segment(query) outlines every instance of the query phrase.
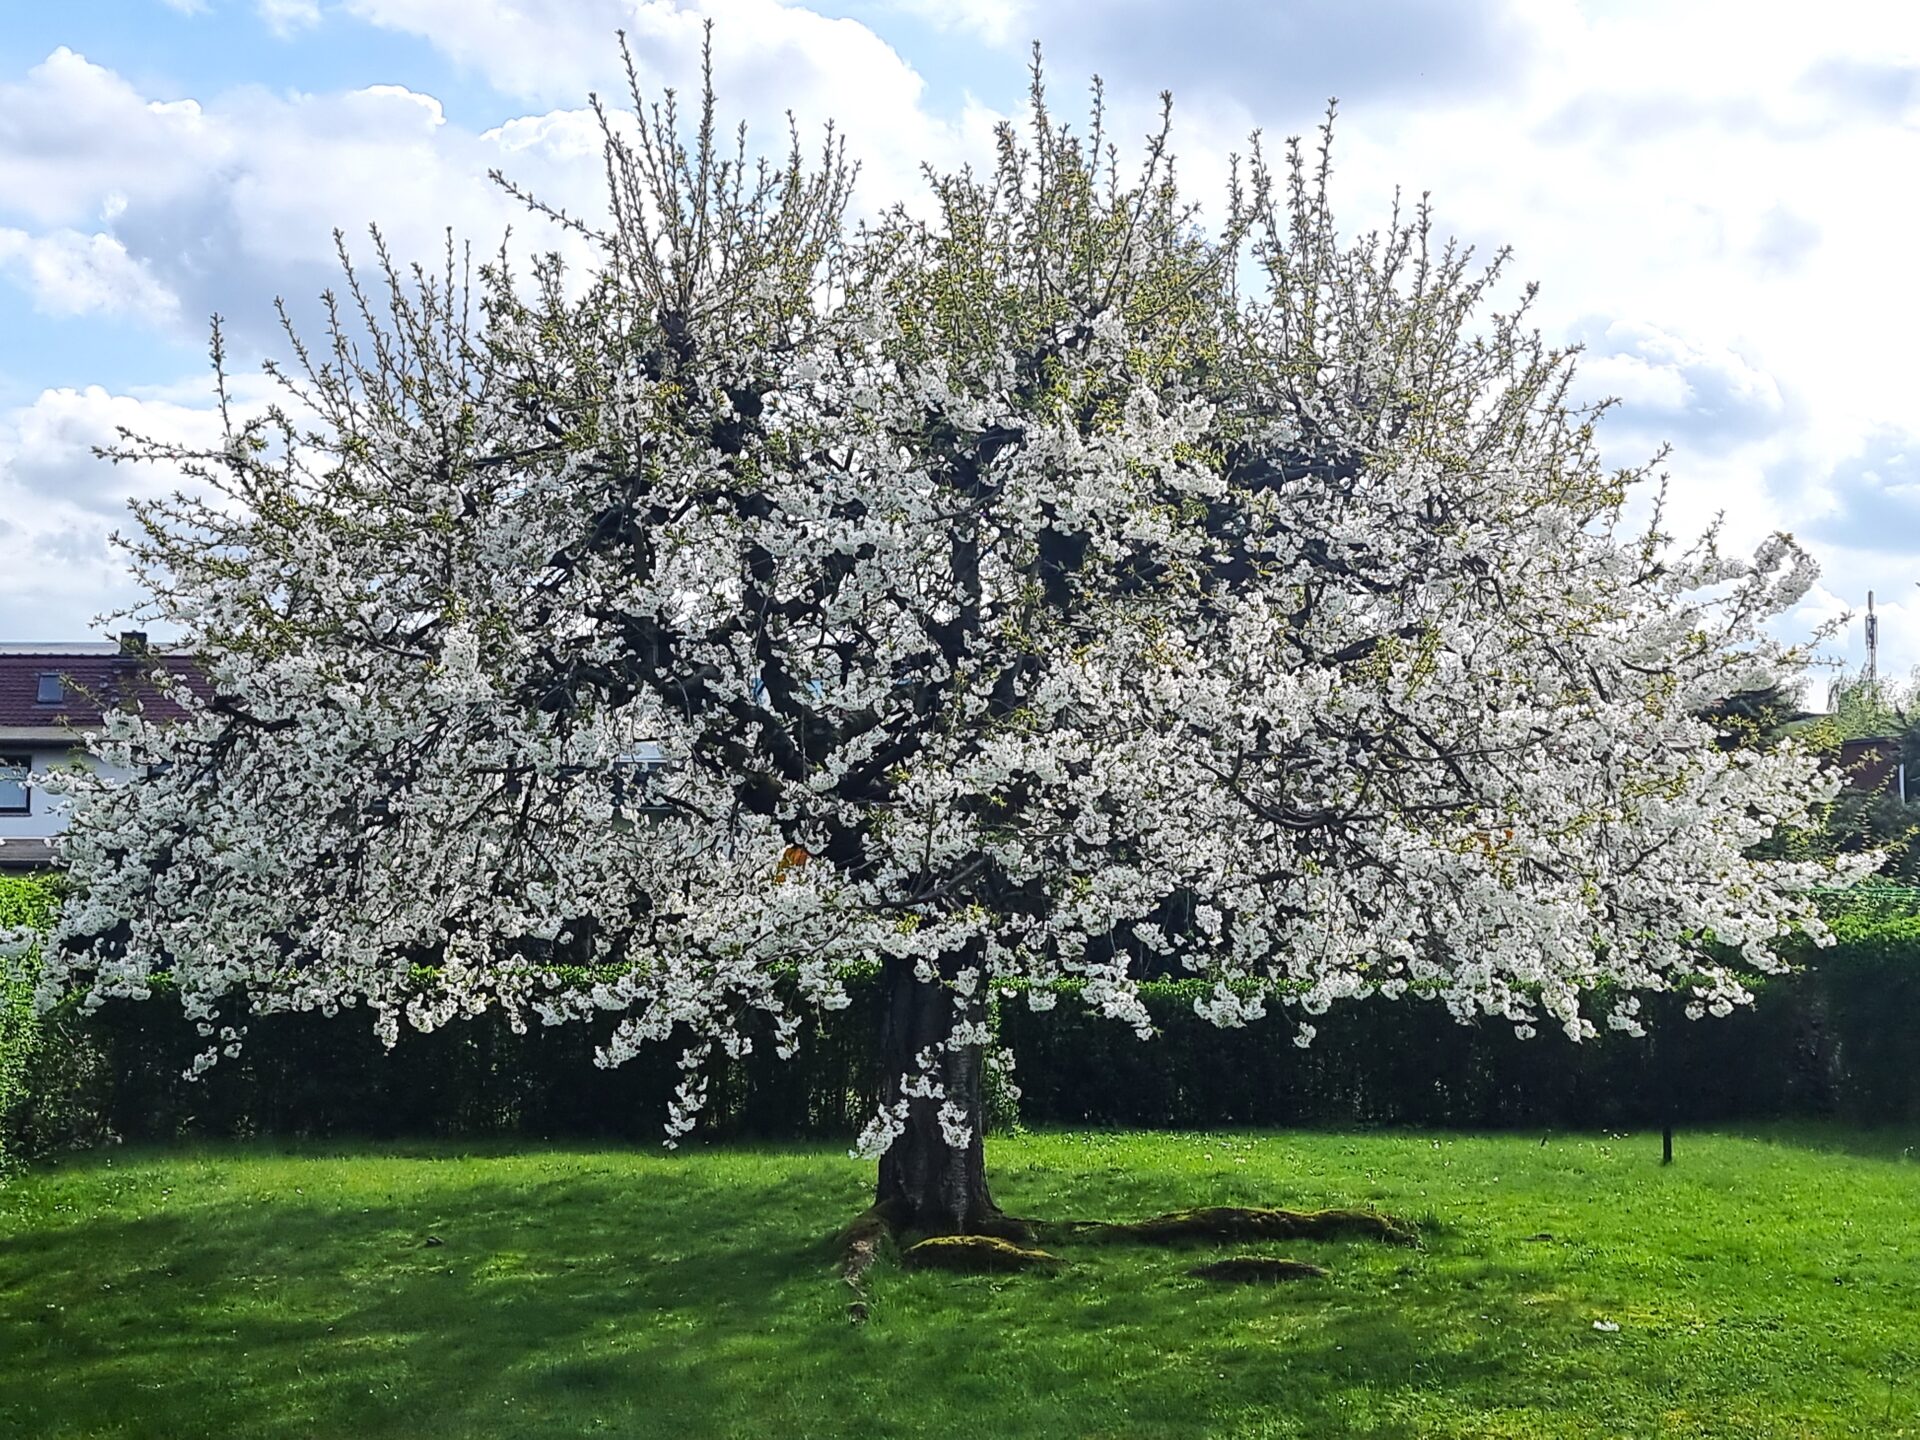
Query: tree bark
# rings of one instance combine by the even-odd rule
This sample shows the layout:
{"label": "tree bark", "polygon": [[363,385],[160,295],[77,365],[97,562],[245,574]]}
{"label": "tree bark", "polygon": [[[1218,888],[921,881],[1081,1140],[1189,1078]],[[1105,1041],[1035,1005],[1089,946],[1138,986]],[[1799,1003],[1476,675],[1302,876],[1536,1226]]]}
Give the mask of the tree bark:
{"label": "tree bark", "polygon": [[[1003,1234],[1009,1226],[989,1194],[984,1167],[983,1047],[971,1044],[952,1051],[944,1047],[957,1021],[984,1022],[985,997],[960,998],[944,985],[920,981],[911,965],[889,960],[884,971],[880,1048],[882,1105],[890,1109],[902,1098],[904,1081],[920,1074],[919,1056],[932,1050],[931,1074],[944,1088],[944,1099],[909,1098],[904,1130],[880,1158],[876,1202],[897,1229],[928,1235]],[[961,1106],[970,1134],[965,1146],[950,1146],[938,1117],[944,1101]],[[959,969],[957,958],[943,973]]]}

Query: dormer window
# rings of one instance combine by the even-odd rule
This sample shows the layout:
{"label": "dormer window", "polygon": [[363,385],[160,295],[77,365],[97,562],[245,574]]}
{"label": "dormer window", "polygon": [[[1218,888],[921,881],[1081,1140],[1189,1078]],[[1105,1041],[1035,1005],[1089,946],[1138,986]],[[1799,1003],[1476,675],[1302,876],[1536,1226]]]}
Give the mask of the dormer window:
{"label": "dormer window", "polygon": [[41,704],[57,704],[63,702],[64,694],[61,676],[56,673],[41,673],[38,678],[36,701]]}

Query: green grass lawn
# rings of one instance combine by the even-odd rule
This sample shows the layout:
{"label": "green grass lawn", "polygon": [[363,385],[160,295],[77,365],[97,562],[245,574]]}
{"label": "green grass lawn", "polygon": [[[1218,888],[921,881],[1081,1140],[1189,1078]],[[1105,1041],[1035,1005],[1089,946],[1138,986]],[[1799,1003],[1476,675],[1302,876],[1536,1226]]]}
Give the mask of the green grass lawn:
{"label": "green grass lawn", "polygon": [[1351,1242],[1265,1247],[1330,1267],[1330,1278],[1278,1288],[1212,1288],[1184,1271],[1232,1246],[1174,1251],[1086,1243],[1061,1247],[1063,1272],[987,1278],[875,1269],[869,1322],[855,1328],[822,1236],[865,1205],[869,1169],[829,1147],[646,1151],[420,1145],[258,1146],[96,1155],[30,1171],[0,1187],[0,1436],[828,1436],[1920,1436],[1920,1172],[1904,1135],[1782,1130],[1760,1138],[1681,1135],[1676,1167],[1658,1167],[1658,1138],[1272,1134],[1039,1134],[990,1144],[997,1197],[1014,1214],[1126,1218],[1202,1203],[1371,1204],[1421,1223],[1420,1251]]}

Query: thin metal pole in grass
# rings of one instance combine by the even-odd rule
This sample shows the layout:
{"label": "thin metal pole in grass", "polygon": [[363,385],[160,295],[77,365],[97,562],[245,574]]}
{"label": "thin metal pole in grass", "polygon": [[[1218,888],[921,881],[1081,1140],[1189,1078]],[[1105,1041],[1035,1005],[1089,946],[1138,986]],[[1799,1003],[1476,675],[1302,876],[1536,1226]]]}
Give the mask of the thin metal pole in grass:
{"label": "thin metal pole in grass", "polygon": [[1662,1167],[1673,1164],[1673,1140],[1677,1090],[1675,1056],[1673,1052],[1677,1047],[1676,1033],[1670,1024],[1664,1027],[1650,1048],[1654,1073],[1653,1077],[1661,1108],[1662,1122]]}

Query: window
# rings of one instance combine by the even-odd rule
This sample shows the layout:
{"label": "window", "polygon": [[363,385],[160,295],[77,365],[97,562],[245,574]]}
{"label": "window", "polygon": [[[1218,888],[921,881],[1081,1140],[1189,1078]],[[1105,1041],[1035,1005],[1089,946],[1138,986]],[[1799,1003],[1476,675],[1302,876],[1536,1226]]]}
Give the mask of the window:
{"label": "window", "polygon": [[629,806],[643,814],[654,815],[669,813],[670,808],[652,794],[654,778],[669,767],[655,745],[648,744],[638,751],[615,758],[610,767],[611,788],[615,804]]}
{"label": "window", "polygon": [[38,678],[38,685],[36,699],[39,704],[59,704],[64,698],[63,686],[60,675],[53,673],[41,673]]}
{"label": "window", "polygon": [[31,757],[23,754],[0,754],[0,814],[30,814],[30,793],[29,776],[31,768]]}

